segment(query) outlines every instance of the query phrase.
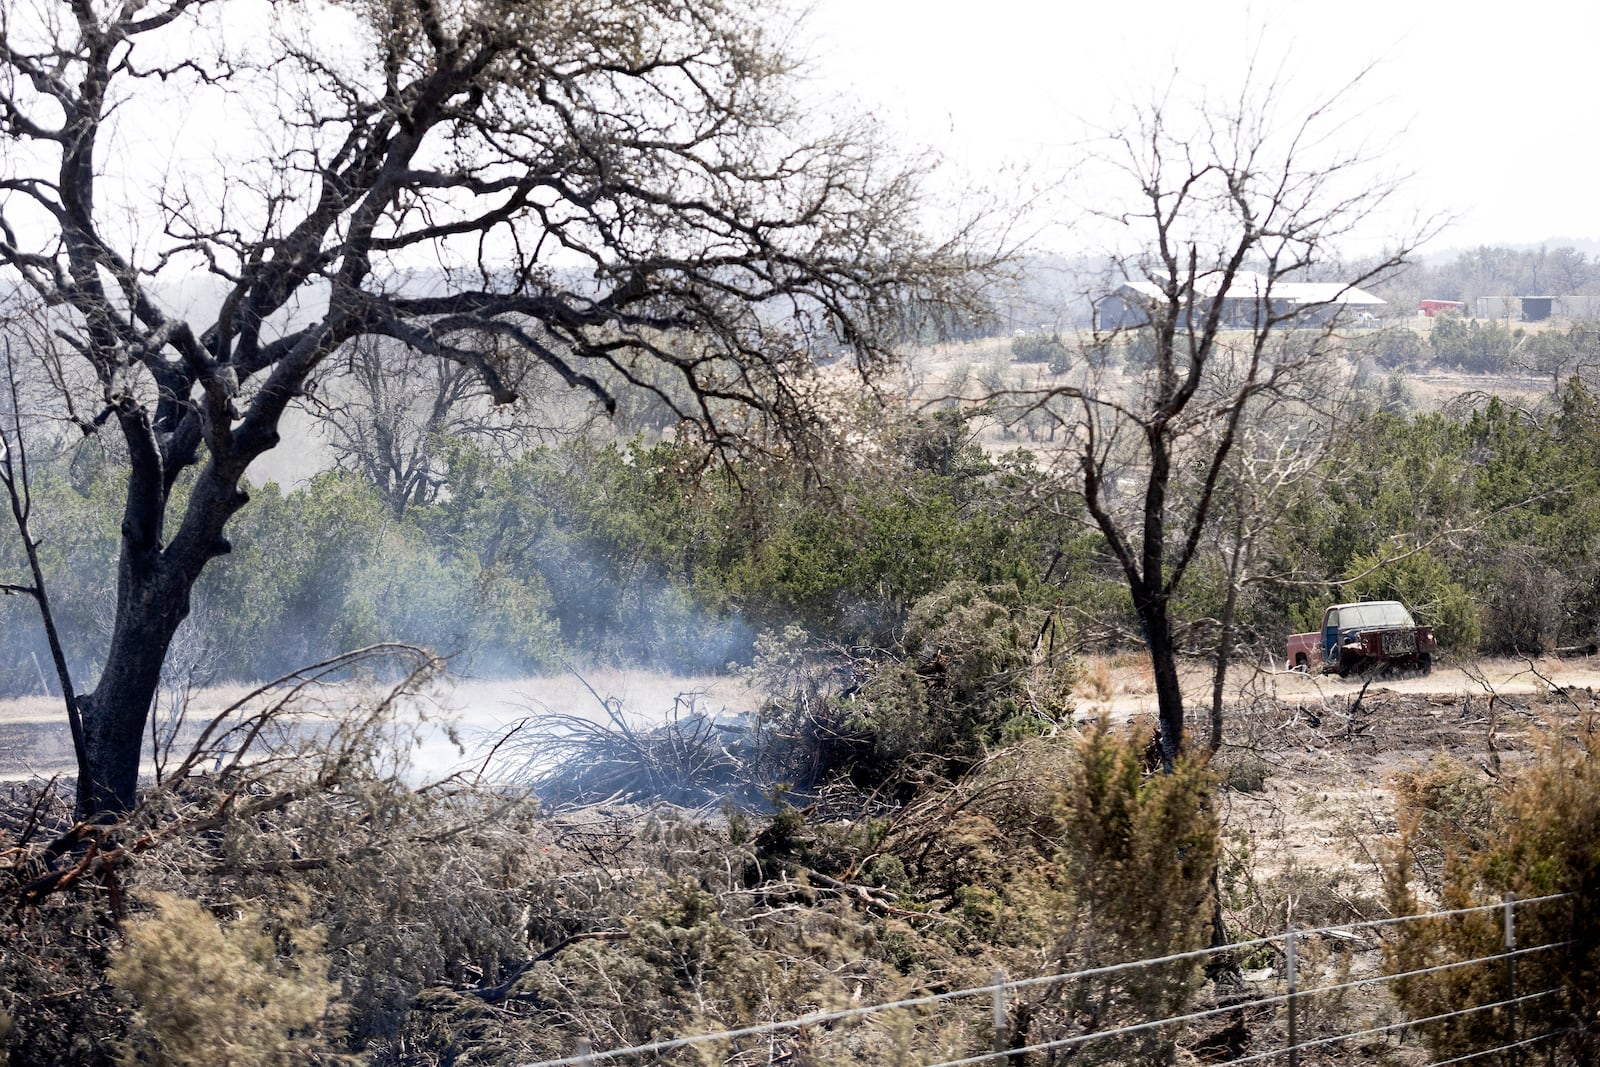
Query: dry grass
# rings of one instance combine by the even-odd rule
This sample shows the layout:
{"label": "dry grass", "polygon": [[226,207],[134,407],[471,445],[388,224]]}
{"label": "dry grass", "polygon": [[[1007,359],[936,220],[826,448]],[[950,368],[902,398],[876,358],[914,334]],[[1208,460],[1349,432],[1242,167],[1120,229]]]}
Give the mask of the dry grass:
{"label": "dry grass", "polygon": [[[1148,657],[1141,652],[1124,651],[1110,654],[1088,654],[1083,657],[1081,679],[1072,694],[1083,710],[1111,708],[1120,711],[1135,711],[1146,697],[1153,698],[1156,690],[1153,671]],[[1197,694],[1209,682],[1209,665],[1187,664],[1180,668],[1186,693]]]}
{"label": "dry grass", "polygon": [[[65,714],[61,698],[52,696],[29,695],[0,700],[0,723],[41,723],[62,721]],[[247,695],[253,687],[240,684],[229,683],[196,691],[190,713],[191,717],[207,717],[215,715]]]}
{"label": "dry grass", "polygon": [[0,722],[26,723],[53,722],[61,719],[65,713],[60,698],[39,696],[26,696],[10,699],[0,700]]}
{"label": "dry grass", "polygon": [[[973,399],[987,391],[978,384],[978,374],[990,367],[1001,367],[1006,388],[1021,389],[1056,380],[1041,364],[1017,363],[1012,360],[1010,336],[962,342],[950,342],[910,350],[904,354],[903,386],[918,399],[924,401],[956,393]],[[1551,383],[1547,377],[1515,374],[1483,375],[1433,370],[1406,375],[1406,380],[1421,408],[1436,409],[1463,395],[1494,395],[1510,401],[1529,403],[1549,394]],[[1098,388],[1115,387],[1127,381],[1119,368],[1100,373],[1097,379]],[[1088,331],[1063,330],[1062,334],[1070,346],[1085,347],[1092,340]],[[991,430],[984,437],[984,443],[993,447],[1013,447],[1016,443]],[[1426,339],[1433,320],[1424,319],[1408,324]],[[1081,361],[1075,358],[1076,371],[1066,376],[1076,381],[1081,373]]]}
{"label": "dry grass", "polygon": [[1081,700],[1093,701],[1102,703],[1111,701],[1116,692],[1116,682],[1108,659],[1096,656],[1086,661],[1080,676],[1080,681],[1073,695]]}

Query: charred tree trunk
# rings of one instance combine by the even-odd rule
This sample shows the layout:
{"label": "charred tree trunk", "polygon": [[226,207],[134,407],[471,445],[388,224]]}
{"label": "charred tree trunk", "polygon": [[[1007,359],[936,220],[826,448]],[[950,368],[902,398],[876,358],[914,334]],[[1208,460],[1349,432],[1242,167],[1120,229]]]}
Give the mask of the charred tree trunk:
{"label": "charred tree trunk", "polygon": [[[77,800],[80,818],[129,811],[135,804],[145,727],[160,682],[161,668],[174,635],[188,613],[191,583],[158,542],[159,518],[153,525],[125,518],[122,534],[114,625],[103,668],[92,692],[80,700],[84,727],[88,780],[79,782]],[[149,488],[130,478],[128,517],[143,511],[135,497]]]}
{"label": "charred tree trunk", "polygon": [[1163,769],[1170,772],[1181,752],[1184,729],[1184,709],[1177,665],[1177,660],[1165,598],[1159,595],[1142,597],[1135,603],[1148,646],[1155,680],[1161,740]]}
{"label": "charred tree trunk", "polygon": [[[129,478],[122,530],[114,626],[103,669],[92,692],[79,700],[83,724],[87,780],[80,779],[76,798],[80,818],[130,811],[135,804],[147,722],[160,683],[162,666],[176,631],[189,614],[191,590],[208,562],[232,548],[221,533],[230,519],[249,499],[237,488],[247,461],[231,462],[226,469],[213,462],[205,467],[190,493],[179,528],[169,544],[162,545],[163,519],[171,490],[153,451],[141,456],[137,450]],[[130,443],[146,439],[142,419],[124,427]]]}
{"label": "charred tree trunk", "polygon": [[169,646],[188,609],[188,589],[160,579],[159,573],[136,573],[143,569],[124,560],[114,627],[105,665],[93,692],[80,699],[89,780],[79,782],[77,800],[80,818],[128,811],[135,805],[145,729],[160,679],[161,669]]}

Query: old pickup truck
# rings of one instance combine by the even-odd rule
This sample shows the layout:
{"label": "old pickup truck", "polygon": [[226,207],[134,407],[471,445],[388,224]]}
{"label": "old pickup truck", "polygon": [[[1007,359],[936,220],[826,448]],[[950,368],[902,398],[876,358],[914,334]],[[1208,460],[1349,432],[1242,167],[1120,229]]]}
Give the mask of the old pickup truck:
{"label": "old pickup truck", "polygon": [[1430,671],[1436,640],[1431,627],[1417,625],[1407,609],[1397,601],[1370,601],[1335,605],[1326,609],[1321,630],[1288,637],[1285,668],[1338,673],[1342,676],[1371,670],[1395,668]]}

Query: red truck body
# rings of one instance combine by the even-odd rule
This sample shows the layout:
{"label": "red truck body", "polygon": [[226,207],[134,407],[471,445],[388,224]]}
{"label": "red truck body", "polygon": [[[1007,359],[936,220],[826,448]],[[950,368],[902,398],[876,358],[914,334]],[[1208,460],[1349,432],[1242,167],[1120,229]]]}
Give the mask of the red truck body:
{"label": "red truck body", "polygon": [[1437,643],[1432,627],[1417,625],[1407,609],[1397,601],[1370,601],[1332,606],[1325,610],[1322,630],[1289,636],[1284,667],[1344,675],[1378,669],[1404,668],[1429,672]]}

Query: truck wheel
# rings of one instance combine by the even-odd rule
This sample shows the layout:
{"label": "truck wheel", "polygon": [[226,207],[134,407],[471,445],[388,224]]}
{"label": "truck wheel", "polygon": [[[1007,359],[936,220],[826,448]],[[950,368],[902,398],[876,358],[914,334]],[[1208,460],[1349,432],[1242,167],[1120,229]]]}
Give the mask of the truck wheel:
{"label": "truck wheel", "polygon": [[1295,671],[1303,673],[1309,673],[1309,662],[1305,653],[1297,653],[1295,657],[1294,666]]}

